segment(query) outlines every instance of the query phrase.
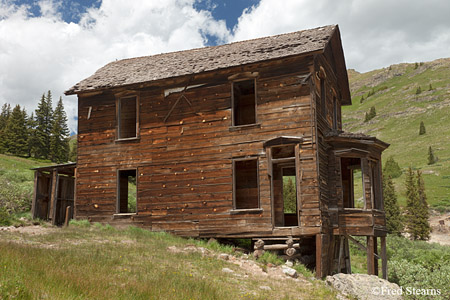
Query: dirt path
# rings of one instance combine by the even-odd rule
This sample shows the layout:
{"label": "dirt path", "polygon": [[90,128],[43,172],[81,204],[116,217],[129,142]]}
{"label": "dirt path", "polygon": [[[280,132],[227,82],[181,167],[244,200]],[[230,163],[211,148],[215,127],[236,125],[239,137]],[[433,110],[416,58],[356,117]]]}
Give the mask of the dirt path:
{"label": "dirt path", "polygon": [[429,242],[433,242],[438,243],[442,245],[445,245],[450,246],[450,213],[441,214],[435,213],[433,213],[430,218],[430,224],[433,230]]}

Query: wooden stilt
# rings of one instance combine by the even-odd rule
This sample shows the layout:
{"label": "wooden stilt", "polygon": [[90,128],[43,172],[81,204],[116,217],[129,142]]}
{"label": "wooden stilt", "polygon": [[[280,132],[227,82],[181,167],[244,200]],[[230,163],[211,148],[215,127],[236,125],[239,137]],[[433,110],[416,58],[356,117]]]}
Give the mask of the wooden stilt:
{"label": "wooden stilt", "polygon": [[317,234],[316,237],[316,276],[317,278],[321,278],[323,277],[322,270],[322,236],[321,234]]}
{"label": "wooden stilt", "polygon": [[374,275],[375,273],[375,269],[374,271],[375,264],[374,259],[375,261],[374,250],[374,237],[372,236],[367,236],[367,273],[370,275]]}
{"label": "wooden stilt", "polygon": [[344,236],[340,236],[339,247],[338,265],[338,273],[341,273],[342,271],[342,260],[344,253]]}
{"label": "wooden stilt", "polygon": [[374,241],[374,275],[377,275],[377,277],[379,272],[378,267],[378,259],[376,257],[378,256],[378,252],[377,239],[379,239],[375,236],[373,237]]}
{"label": "wooden stilt", "polygon": [[388,279],[387,270],[387,262],[386,243],[386,237],[382,236],[381,238],[380,236],[381,250],[382,268],[382,278],[386,280]]}
{"label": "wooden stilt", "polygon": [[345,238],[344,243],[344,250],[345,260],[346,272],[347,274],[351,274],[352,273],[351,268],[351,260],[349,248],[349,242],[347,238]]}

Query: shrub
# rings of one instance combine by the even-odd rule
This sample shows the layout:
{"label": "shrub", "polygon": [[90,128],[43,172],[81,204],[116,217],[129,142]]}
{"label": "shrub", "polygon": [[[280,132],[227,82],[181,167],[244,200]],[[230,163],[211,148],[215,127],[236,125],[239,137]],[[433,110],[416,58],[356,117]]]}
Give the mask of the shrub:
{"label": "shrub", "polygon": [[19,184],[10,181],[4,177],[0,177],[0,205],[9,215],[30,210],[31,208],[32,191],[29,190]]}

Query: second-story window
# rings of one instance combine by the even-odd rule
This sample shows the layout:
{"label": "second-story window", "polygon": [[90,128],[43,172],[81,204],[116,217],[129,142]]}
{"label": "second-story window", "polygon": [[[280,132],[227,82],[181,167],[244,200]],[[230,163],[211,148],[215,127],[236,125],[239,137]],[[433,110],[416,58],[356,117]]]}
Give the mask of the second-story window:
{"label": "second-story window", "polygon": [[232,98],[233,120],[233,126],[247,125],[256,123],[256,79],[250,79],[248,80],[238,81],[232,82]]}
{"label": "second-story window", "polygon": [[126,97],[122,97],[118,99],[118,139],[123,139],[134,138],[138,136],[138,100],[136,96],[128,96]]}

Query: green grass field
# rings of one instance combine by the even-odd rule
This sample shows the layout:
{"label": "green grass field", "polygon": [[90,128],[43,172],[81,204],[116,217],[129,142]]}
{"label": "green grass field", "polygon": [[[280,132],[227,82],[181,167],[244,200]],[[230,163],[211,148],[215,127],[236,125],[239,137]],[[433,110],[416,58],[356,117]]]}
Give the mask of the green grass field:
{"label": "green grass field", "polygon": [[[350,84],[352,92],[352,106],[343,107],[343,113],[344,131],[360,132],[375,136],[391,145],[383,154],[384,161],[391,155],[405,171],[410,166],[423,172],[429,203],[432,207],[450,207],[450,81],[450,59],[436,61],[419,64],[416,69],[415,64],[402,64],[361,74],[353,71],[349,71]],[[394,180],[401,205],[405,205],[404,187],[405,175]],[[432,165],[427,165],[428,149],[429,145],[433,148],[435,155],[439,157],[438,162]],[[375,118],[368,122],[364,122],[364,116],[373,105],[376,109],[377,114]],[[421,120],[425,125],[427,134],[419,135],[419,127]],[[415,94],[420,85],[423,92]],[[367,97],[370,91],[374,91],[373,95]],[[366,99],[360,104],[362,95]],[[431,83],[432,90],[428,90]]]}
{"label": "green grass field", "polygon": [[[0,299],[196,299],[335,299],[336,294],[329,289],[322,281],[314,281],[275,280],[270,277],[257,275],[232,263],[216,258],[219,253],[232,253],[232,247],[220,245],[216,242],[208,243],[202,240],[190,240],[177,237],[164,233],[155,233],[133,227],[123,230],[97,224],[90,226],[88,222],[74,222],[66,229],[53,229],[50,234],[32,234],[12,232],[0,232]],[[210,255],[203,255],[199,252],[173,253],[166,249],[175,246],[181,249],[190,245],[204,247],[212,251]],[[235,273],[226,273],[221,270],[225,267],[231,269]],[[270,290],[263,289],[259,286],[268,286]],[[264,264],[260,268],[268,268]]]}

